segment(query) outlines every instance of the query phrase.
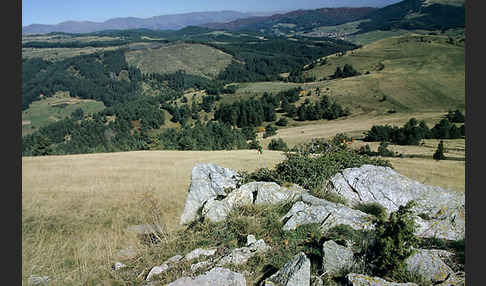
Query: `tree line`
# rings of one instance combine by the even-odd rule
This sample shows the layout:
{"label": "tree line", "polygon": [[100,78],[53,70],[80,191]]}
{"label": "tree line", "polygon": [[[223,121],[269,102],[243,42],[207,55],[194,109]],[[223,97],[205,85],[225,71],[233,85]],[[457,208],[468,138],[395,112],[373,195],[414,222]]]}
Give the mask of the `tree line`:
{"label": "tree line", "polygon": [[364,141],[381,141],[388,142],[400,145],[419,145],[422,139],[455,139],[465,137],[465,125],[458,127],[446,118],[440,120],[433,128],[429,129],[425,121],[419,121],[412,117],[403,127],[392,126],[388,125],[374,125],[369,131],[365,132],[365,136]]}

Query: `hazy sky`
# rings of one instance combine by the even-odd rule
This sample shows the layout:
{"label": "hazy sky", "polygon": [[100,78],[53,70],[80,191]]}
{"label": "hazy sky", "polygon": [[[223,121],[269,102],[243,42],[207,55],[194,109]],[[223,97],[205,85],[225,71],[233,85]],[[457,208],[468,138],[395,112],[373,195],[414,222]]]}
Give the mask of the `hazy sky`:
{"label": "hazy sky", "polygon": [[304,9],[311,9],[327,7],[361,7],[366,6],[381,7],[401,1],[399,0],[137,0],[120,0],[116,1],[112,0],[22,0],[22,26],[26,26],[32,24],[57,24],[61,22],[70,20],[79,21],[87,21],[102,22],[111,18],[122,17],[133,17],[146,18],[159,15],[192,12],[211,11],[232,10],[244,12],[269,11],[274,11]]}

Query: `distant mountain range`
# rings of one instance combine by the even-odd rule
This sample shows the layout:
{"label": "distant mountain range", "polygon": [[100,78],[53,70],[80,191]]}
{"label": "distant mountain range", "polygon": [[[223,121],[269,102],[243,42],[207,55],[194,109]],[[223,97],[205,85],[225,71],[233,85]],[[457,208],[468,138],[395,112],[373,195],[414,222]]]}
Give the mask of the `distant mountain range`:
{"label": "distant mountain range", "polygon": [[33,24],[26,26],[22,28],[22,34],[42,34],[54,32],[75,33],[88,33],[106,30],[144,29],[159,30],[177,30],[189,26],[195,26],[212,22],[228,22],[243,18],[259,16],[269,16],[277,12],[262,12],[246,13],[234,11],[213,11],[211,12],[197,12],[157,16],[148,18],[138,18],[134,17],[116,18],[110,19],[104,22],[78,21],[67,21],[55,25]]}
{"label": "distant mountain range", "polygon": [[84,21],[80,22],[69,21],[54,25],[33,24],[22,28],[22,34],[41,34],[53,32],[78,33],[87,33],[109,30],[147,29],[154,30],[178,30],[190,26],[198,26],[213,29],[220,29],[234,31],[240,31],[245,30],[277,35],[291,35],[297,32],[309,32],[316,28],[324,26],[335,26],[354,21],[363,20],[358,27],[359,33],[376,30],[386,30],[399,29],[412,30],[416,29],[429,30],[444,30],[465,26],[465,17],[464,0],[405,0],[398,2],[394,0],[385,0],[394,3],[381,8],[363,7],[322,8],[318,9],[277,12],[246,13],[234,11],[200,12],[157,16],[145,19],[132,17],[111,19],[101,23]]}

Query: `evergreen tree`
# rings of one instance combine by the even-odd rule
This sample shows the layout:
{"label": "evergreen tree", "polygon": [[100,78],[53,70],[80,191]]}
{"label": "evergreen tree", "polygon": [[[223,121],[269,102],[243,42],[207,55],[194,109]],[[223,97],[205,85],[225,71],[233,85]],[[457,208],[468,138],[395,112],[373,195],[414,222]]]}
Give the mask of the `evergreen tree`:
{"label": "evergreen tree", "polygon": [[437,160],[442,160],[446,159],[445,155],[444,154],[444,149],[443,140],[440,140],[440,141],[436,150],[433,156],[434,159]]}
{"label": "evergreen tree", "polygon": [[371,248],[371,262],[376,268],[374,272],[380,276],[401,277],[406,271],[406,265],[405,260],[413,254],[413,248],[417,245],[418,240],[414,233],[417,226],[413,218],[411,210],[416,203],[412,201],[405,206],[400,206],[396,212],[392,212],[387,220],[382,216],[377,218],[375,222],[375,227],[376,239],[375,243]]}

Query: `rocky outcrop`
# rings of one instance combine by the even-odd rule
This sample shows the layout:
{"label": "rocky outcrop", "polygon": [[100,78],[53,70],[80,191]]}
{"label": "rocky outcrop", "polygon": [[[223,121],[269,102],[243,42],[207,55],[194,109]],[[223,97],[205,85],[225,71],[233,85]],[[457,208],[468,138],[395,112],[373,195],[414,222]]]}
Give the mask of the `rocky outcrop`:
{"label": "rocky outcrop", "polygon": [[293,259],[288,262],[276,273],[271,276],[265,280],[265,286],[310,286],[310,268],[311,264],[310,261],[303,252],[299,252]]}
{"label": "rocky outcrop", "polygon": [[416,273],[420,275],[424,278],[436,284],[438,282],[443,282],[453,277],[454,273],[452,269],[442,261],[437,252],[433,251],[434,250],[417,249],[416,252],[405,261],[407,265],[407,270],[412,273]]}
{"label": "rocky outcrop", "polygon": [[351,267],[354,263],[354,255],[352,250],[346,247],[339,245],[335,241],[330,240],[323,243],[323,260],[322,267],[323,273],[330,274],[332,275],[338,273],[342,268]]}
{"label": "rocky outcrop", "polygon": [[159,266],[155,266],[151,269],[146,278],[146,281],[151,281],[154,276],[159,275],[162,273],[166,271],[176,263],[180,261],[183,257],[181,255],[177,255],[170,258],[160,265]]}
{"label": "rocky outcrop", "polygon": [[301,194],[308,191],[294,184],[287,187],[282,187],[273,182],[251,182],[237,188],[238,175],[236,171],[211,164],[197,164],[192,171],[191,184],[182,216],[180,222],[182,224],[188,223],[201,218],[207,219],[212,222],[219,222],[225,220],[229,213],[235,208],[239,206],[255,204],[276,204],[288,200],[295,200],[300,199]]}
{"label": "rocky outcrop", "polygon": [[452,240],[457,240],[464,237],[465,223],[465,195],[438,187],[425,185],[399,174],[390,168],[370,165],[364,165],[358,168],[348,168],[337,174],[330,179],[329,191],[335,192],[346,200],[348,206],[354,207],[361,203],[378,203],[387,209],[388,213],[398,210],[399,206],[403,206],[413,199],[418,205],[413,209],[416,215],[426,219],[419,220],[420,228],[416,235],[427,237],[434,237]]}
{"label": "rocky outcrop", "polygon": [[222,221],[226,218],[233,208],[245,205],[249,205],[253,203],[253,190],[247,186],[247,184],[232,192],[228,194],[225,198],[221,200],[217,200],[213,198],[207,201],[203,208],[202,213],[203,217],[213,222],[217,222]]}
{"label": "rocky outcrop", "polygon": [[234,249],[227,255],[223,257],[217,262],[217,266],[223,266],[227,264],[232,264],[237,265],[246,263],[250,258],[259,253],[263,253],[271,249],[271,247],[267,245],[263,239],[261,239],[252,243],[248,246]]}
{"label": "rocky outcrop", "polygon": [[218,249],[206,249],[198,248],[188,253],[184,256],[184,260],[190,260],[198,258],[201,256],[211,256],[215,254],[217,250]]}
{"label": "rocky outcrop", "polygon": [[168,284],[168,286],[246,286],[246,280],[243,274],[237,273],[225,268],[217,267],[206,273],[198,276],[194,278],[188,277],[183,277],[175,281]]}
{"label": "rocky outcrop", "polygon": [[28,285],[48,285],[49,280],[50,280],[48,276],[43,276],[31,275],[28,279]]}
{"label": "rocky outcrop", "polygon": [[208,200],[222,196],[227,196],[226,190],[229,189],[236,188],[238,177],[238,173],[235,171],[228,168],[224,168],[213,164],[196,164],[192,170],[191,177],[191,184],[189,189],[189,193],[186,199],[185,207],[180,219],[180,224],[185,224],[193,221],[199,218],[200,216],[198,212]]}
{"label": "rocky outcrop", "polygon": [[390,282],[378,277],[372,277],[361,274],[351,273],[346,276],[347,281],[348,279],[348,284],[354,286],[418,286],[417,284],[409,282],[410,283],[404,283]]}
{"label": "rocky outcrop", "polygon": [[358,210],[353,209],[344,205],[335,203],[320,199],[304,193],[301,197],[302,201],[296,202],[282,220],[287,220],[283,227],[283,230],[293,230],[302,225],[314,223],[320,224],[323,232],[331,228],[340,224],[344,224],[348,225],[354,229],[361,230],[373,229],[373,225],[371,220],[371,216]]}
{"label": "rocky outcrop", "polygon": [[300,199],[300,197],[303,193],[307,193],[307,190],[295,184],[288,187],[280,186],[278,184],[271,182],[272,183],[264,182],[254,182],[256,197],[255,204],[277,204],[284,201],[290,200],[294,201]]}

